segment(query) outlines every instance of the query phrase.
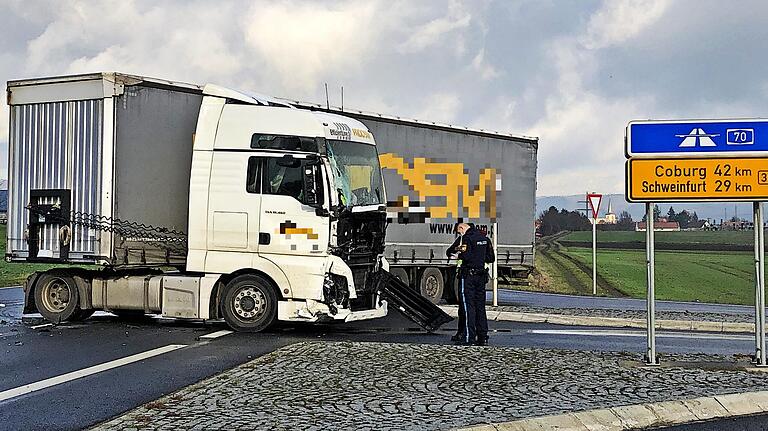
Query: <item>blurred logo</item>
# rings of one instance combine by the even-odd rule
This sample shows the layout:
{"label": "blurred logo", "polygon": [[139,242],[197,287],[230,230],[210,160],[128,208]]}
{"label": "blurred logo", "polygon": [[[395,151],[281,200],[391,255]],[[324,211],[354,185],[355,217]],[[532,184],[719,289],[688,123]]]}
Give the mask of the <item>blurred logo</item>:
{"label": "blurred logo", "polygon": [[[412,201],[406,196],[400,196],[389,205],[390,219],[403,223],[415,222],[420,223],[429,222],[430,218],[475,218],[486,217],[492,220],[497,218],[496,200],[501,188],[501,177],[497,169],[488,167],[480,169],[477,187],[471,187],[469,170],[461,163],[439,162],[424,158],[414,158],[412,164],[392,153],[384,153],[379,156],[382,169],[388,169],[396,171],[408,186],[418,197],[416,201]],[[427,205],[428,202],[441,201],[445,203]]]}

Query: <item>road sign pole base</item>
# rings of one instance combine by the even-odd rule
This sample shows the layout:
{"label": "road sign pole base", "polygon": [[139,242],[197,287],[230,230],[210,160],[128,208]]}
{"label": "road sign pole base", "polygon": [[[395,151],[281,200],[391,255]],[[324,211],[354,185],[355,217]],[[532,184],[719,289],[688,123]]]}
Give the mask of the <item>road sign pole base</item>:
{"label": "road sign pole base", "polygon": [[645,354],[647,355],[644,355],[644,366],[649,367],[657,367],[661,365],[660,360],[658,355],[656,355],[655,360],[656,361],[652,361],[649,359],[649,355]]}

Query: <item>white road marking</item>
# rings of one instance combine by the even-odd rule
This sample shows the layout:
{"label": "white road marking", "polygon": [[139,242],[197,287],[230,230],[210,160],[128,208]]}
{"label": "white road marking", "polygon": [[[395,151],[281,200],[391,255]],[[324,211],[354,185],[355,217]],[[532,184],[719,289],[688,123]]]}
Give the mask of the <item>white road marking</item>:
{"label": "white road marking", "polygon": [[0,303],[0,308],[2,308],[6,307],[6,304]]}
{"label": "white road marking", "polygon": [[47,327],[51,327],[54,325],[51,323],[47,323],[43,324],[31,326],[29,327],[32,329],[39,329]]}
{"label": "white road marking", "polygon": [[172,344],[122,358],[89,367],[43,380],[0,392],[0,402],[16,397],[74,380],[142,360],[156,356],[186,347],[188,345],[182,345]]}
{"label": "white road marking", "polygon": [[[579,330],[528,330],[527,332],[531,334],[550,335],[596,336],[607,337],[629,337],[646,338],[646,332],[630,331],[601,331]],[[661,338],[705,339],[728,340],[754,340],[754,336],[725,334],[686,333],[663,332],[663,333],[657,332],[656,337]]]}
{"label": "white road marking", "polygon": [[204,335],[200,336],[199,339],[213,339],[228,335],[233,333],[233,331],[229,330],[223,330],[219,331]]}

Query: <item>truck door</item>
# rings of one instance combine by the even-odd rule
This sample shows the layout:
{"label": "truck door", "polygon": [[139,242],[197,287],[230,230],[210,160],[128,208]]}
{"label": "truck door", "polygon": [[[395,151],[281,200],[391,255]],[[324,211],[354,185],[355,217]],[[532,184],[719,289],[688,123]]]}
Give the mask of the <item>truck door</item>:
{"label": "truck door", "polygon": [[245,152],[227,151],[214,151],[213,156],[209,193],[209,203],[207,247],[209,251],[239,252],[244,253],[258,251],[261,198],[258,187],[260,158],[252,156]]}
{"label": "truck door", "polygon": [[262,256],[273,259],[281,259],[274,255],[291,256],[323,256],[327,253],[329,234],[329,217],[318,214],[318,210],[310,205],[306,196],[304,183],[309,172],[319,181],[322,181],[320,165],[312,164],[309,159],[280,156],[263,158],[262,167],[262,209],[260,233],[262,240],[259,251]]}

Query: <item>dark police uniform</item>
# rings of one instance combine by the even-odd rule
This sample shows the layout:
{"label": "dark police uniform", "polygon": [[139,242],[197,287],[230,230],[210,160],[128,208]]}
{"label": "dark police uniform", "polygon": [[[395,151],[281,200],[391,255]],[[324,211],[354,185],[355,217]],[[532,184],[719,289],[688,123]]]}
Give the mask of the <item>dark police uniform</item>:
{"label": "dark police uniform", "polygon": [[[463,236],[458,239],[448,250],[448,254],[458,253],[458,257],[461,261],[459,268],[459,288],[460,314],[463,310],[463,314],[459,320],[459,331],[463,333],[465,344],[475,343],[483,345],[487,343],[488,335],[488,330],[485,306],[485,286],[488,280],[488,275],[484,264],[495,262],[495,256],[489,238],[478,229],[470,227]],[[460,328],[463,322],[464,327]]]}
{"label": "dark police uniform", "polygon": [[[458,342],[462,341],[466,338],[465,333],[466,324],[464,303],[463,303],[460,289],[461,285],[459,270],[461,266],[461,260],[457,258],[457,276],[454,282],[458,285],[454,286],[458,305],[458,319],[457,332],[451,339],[451,341]],[[462,243],[463,238],[460,234],[446,251],[446,256],[450,259],[453,255],[458,253]]]}

